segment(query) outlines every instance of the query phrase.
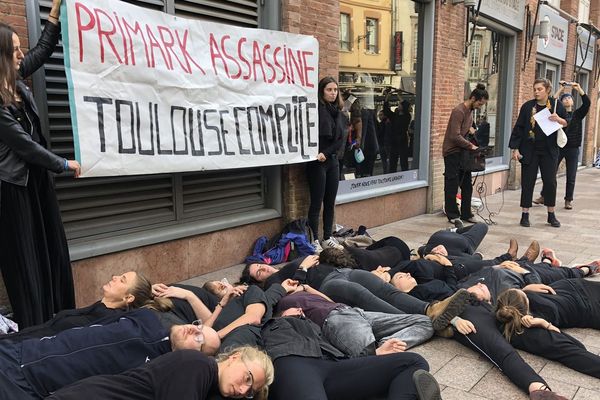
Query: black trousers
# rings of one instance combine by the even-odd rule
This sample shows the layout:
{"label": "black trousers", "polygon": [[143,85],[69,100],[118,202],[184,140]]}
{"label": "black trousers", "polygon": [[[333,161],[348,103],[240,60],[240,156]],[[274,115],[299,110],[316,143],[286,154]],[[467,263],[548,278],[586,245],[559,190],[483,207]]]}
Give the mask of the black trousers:
{"label": "black trousers", "polygon": [[478,223],[459,229],[455,232],[443,230],[438,231],[433,234],[428,241],[425,248],[425,252],[428,253],[435,247],[441,244],[445,247],[449,255],[458,257],[463,256],[469,256],[473,254],[485,237],[488,231],[488,226],[484,223]]}
{"label": "black trousers", "polygon": [[[566,169],[566,182],[565,195],[564,200],[571,201],[573,200],[574,190],[575,185],[578,161],[579,161],[579,147],[572,148],[564,148],[560,149],[559,156],[557,164],[557,169],[563,159],[565,159]],[[542,188],[541,195],[545,198],[544,192],[544,188]]]}
{"label": "black trousers", "polygon": [[310,204],[308,212],[308,216],[309,224],[315,236],[318,237],[319,229],[319,216],[321,209],[321,205],[323,205],[323,239],[328,239],[332,233],[335,203],[340,178],[339,166],[336,155],[331,155],[325,162],[313,161],[306,164],[306,171],[310,194]]}
{"label": "black trousers", "polygon": [[409,168],[408,157],[409,159],[409,150],[407,142],[403,141],[403,142],[387,146],[388,162],[389,173],[397,172],[398,164],[398,160],[400,160],[400,165],[401,171],[407,171]]}
{"label": "black trousers", "polygon": [[521,357],[512,345],[507,342],[500,332],[496,324],[496,320],[492,311],[488,309],[486,305],[469,305],[461,315],[461,317],[470,321],[475,325],[477,332],[466,335],[455,332],[453,338],[467,347],[481,354],[498,368],[517,386],[528,394],[529,385],[534,382],[546,383]]}
{"label": "black trousers", "polygon": [[520,261],[519,264],[524,268],[539,276],[540,282],[547,285],[563,279],[581,278],[585,277],[581,269],[565,267],[553,267],[549,264],[545,263],[530,263],[527,261]]}
{"label": "black trousers", "polygon": [[557,164],[557,159],[547,152],[540,150],[534,150],[533,154],[529,163],[521,165],[521,180],[522,187],[520,205],[523,208],[530,208],[532,205],[532,200],[534,188],[537,177],[538,167],[541,173],[544,189],[544,204],[549,207],[554,207],[556,200],[556,190],[557,184],[556,180]]}
{"label": "black trousers", "polygon": [[429,366],[423,357],[415,353],[406,352],[382,356],[372,356],[336,361],[294,356],[289,356],[276,359],[274,363],[275,371],[275,382],[271,385],[269,399],[274,400],[336,400],[367,399],[377,397],[397,400],[406,399],[417,399],[416,389],[412,380],[413,373],[419,369],[429,370]]}
{"label": "black trousers", "polygon": [[[445,212],[449,220],[461,217],[467,219],[473,216],[471,209],[472,187],[471,172],[462,170],[460,166],[460,153],[453,153],[444,157],[444,164],[445,168],[444,173]],[[460,186],[461,192],[461,209],[459,213],[456,197]]]}
{"label": "black trousers", "polygon": [[587,350],[583,344],[571,336],[563,332],[559,333],[539,328],[524,329],[523,334],[514,335],[511,342],[514,347],[528,352],[560,363],[579,372],[598,378],[600,378],[600,356]]}

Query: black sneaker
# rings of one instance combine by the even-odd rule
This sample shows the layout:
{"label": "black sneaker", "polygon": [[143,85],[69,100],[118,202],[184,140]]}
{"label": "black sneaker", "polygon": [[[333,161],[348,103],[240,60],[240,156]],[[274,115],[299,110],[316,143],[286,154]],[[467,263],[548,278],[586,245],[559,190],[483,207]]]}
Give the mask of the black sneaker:
{"label": "black sneaker", "polygon": [[530,227],[531,225],[529,219],[529,213],[524,213],[523,211],[522,216],[520,221],[520,225],[524,227]]}
{"label": "black sneaker", "polygon": [[415,385],[417,391],[417,395],[419,400],[442,400],[440,388],[438,383],[432,374],[427,371],[421,369],[413,372],[413,381]]}
{"label": "black sneaker", "polygon": [[548,217],[547,221],[552,227],[556,227],[557,228],[561,226],[560,222],[557,220],[554,212],[548,212]]}

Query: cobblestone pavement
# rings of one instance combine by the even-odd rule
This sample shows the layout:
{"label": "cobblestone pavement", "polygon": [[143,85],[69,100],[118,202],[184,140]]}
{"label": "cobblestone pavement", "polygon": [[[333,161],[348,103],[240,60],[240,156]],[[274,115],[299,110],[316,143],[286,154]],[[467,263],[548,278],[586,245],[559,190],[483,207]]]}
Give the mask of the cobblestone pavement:
{"label": "cobblestone pavement", "polygon": [[[520,247],[519,256],[526,249],[531,240],[537,239],[543,247],[552,247],[565,265],[575,265],[600,258],[598,246],[600,242],[600,169],[589,168],[578,171],[573,210],[563,210],[563,200],[558,200],[556,214],[562,225],[559,229],[546,225],[546,207],[534,206],[530,211],[531,228],[519,227],[520,212],[519,203],[520,191],[507,191],[487,197],[485,201],[489,210],[500,214],[491,217],[495,221],[479,249],[487,258],[503,253],[508,249],[509,237],[517,238]],[[442,386],[444,400],[463,400],[492,399],[496,400],[523,399],[529,398],[509,381],[501,372],[485,359],[452,340],[436,338],[411,350],[422,354],[428,361],[432,372]],[[551,388],[569,399],[580,400],[600,400],[600,380],[574,371],[559,364],[521,351],[523,357],[548,383]],[[449,226],[445,217],[440,213],[423,215],[368,229],[376,239],[391,235],[402,237],[413,249],[426,242],[431,233]],[[600,355],[600,331],[589,329],[570,329],[566,331],[584,343],[589,350]],[[212,279],[227,276],[235,280],[239,275],[240,265],[228,269],[186,281],[196,284]],[[564,197],[565,178],[558,178],[557,200]],[[536,195],[542,186],[539,182],[536,188]],[[488,216],[488,212],[481,212],[482,216]],[[600,281],[600,277],[591,278]]]}

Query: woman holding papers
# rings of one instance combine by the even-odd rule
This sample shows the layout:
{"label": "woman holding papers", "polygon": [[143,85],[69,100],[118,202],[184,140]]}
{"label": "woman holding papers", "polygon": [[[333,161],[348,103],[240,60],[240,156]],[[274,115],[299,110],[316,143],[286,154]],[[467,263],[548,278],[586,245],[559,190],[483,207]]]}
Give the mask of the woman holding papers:
{"label": "woman holding papers", "polygon": [[557,144],[557,132],[559,128],[567,126],[566,111],[562,103],[550,97],[551,83],[545,79],[536,79],[533,84],[534,98],[523,104],[510,138],[509,146],[512,150],[512,158],[521,162],[521,178],[522,190],[520,202],[522,209],[520,225],[526,227],[530,227],[529,209],[532,205],[532,199],[538,168],[541,172],[545,193],[545,203],[548,213],[547,222],[554,227],[561,227],[555,215],[556,187],[557,189],[556,176],[557,162],[559,154],[559,148]]}
{"label": "woman holding papers", "polygon": [[61,0],[54,0],[44,31],[36,46],[30,49],[27,55],[23,54],[18,36],[10,26],[0,23],[0,267],[16,322],[23,328],[45,322],[60,310],[75,307],[72,273],[67,243],[50,171],[60,173],[71,170],[77,176],[81,168],[78,162],[60,157],[49,151],[31,91],[21,79],[30,75],[44,64],[54,51],[60,32],[58,21]]}

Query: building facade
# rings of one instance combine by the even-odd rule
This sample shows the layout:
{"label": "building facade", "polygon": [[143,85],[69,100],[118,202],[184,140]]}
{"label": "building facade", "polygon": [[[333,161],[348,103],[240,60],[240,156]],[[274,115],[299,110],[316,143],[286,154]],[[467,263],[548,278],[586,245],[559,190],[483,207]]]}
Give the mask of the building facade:
{"label": "building facade", "polygon": [[[479,174],[489,193],[519,186],[519,166],[509,160],[508,139],[521,104],[532,97],[532,82],[537,75],[550,78],[555,86],[559,80],[579,81],[592,100],[592,108],[586,120],[581,159],[582,165],[591,165],[597,152],[597,125],[598,69],[596,61],[597,37],[589,28],[600,24],[600,3],[587,0],[556,0],[539,7],[536,0],[481,0],[480,8],[471,6],[472,0],[274,0],[224,1],[209,3],[181,0],[131,0],[127,2],[185,17],[207,19],[239,26],[279,30],[316,36],[320,46],[319,76],[336,76],[344,95],[361,102],[363,122],[362,146],[369,161],[366,165],[343,164],[335,221],[345,226],[376,226],[412,216],[439,211],[443,203],[443,174],[442,141],[450,113],[480,81],[487,85],[491,101],[474,116],[479,121],[485,120],[490,124],[489,143],[492,149],[485,172]],[[234,170],[78,180],[57,176],[56,185],[72,257],[78,304],[85,305],[98,298],[97,288],[112,274],[132,269],[142,271],[153,281],[174,282],[241,263],[259,235],[273,235],[289,220],[305,216],[309,204],[304,164]],[[70,115],[60,47],[47,65],[30,79],[52,150],[65,158],[73,155]],[[5,0],[0,7],[0,20],[15,26],[24,47],[35,44],[52,3],[46,0]],[[392,167],[386,138],[377,133],[378,113],[389,90],[391,107],[403,107],[410,116],[404,148],[397,150],[397,162]],[[551,29],[547,40],[535,34],[536,22],[547,17]]]}

